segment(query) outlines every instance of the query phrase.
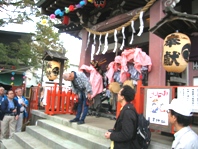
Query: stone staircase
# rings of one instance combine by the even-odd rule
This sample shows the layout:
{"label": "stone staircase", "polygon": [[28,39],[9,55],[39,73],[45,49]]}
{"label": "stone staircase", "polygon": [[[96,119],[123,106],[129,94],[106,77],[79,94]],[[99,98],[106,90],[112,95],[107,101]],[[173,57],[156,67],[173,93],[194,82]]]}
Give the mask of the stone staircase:
{"label": "stone staircase", "polygon": [[69,120],[65,119],[60,119],[57,117],[51,116],[51,118],[50,119],[48,115],[46,119],[39,119],[36,121],[36,125],[27,126],[25,132],[21,132],[15,133],[12,139],[6,139],[2,140],[1,147],[1,149],[108,149],[110,144],[110,141],[104,138],[104,134],[106,130],[89,126],[85,124],[81,125],[77,125],[76,123],[69,123]]}
{"label": "stone staircase", "polygon": [[[77,125],[77,123],[70,123],[69,120],[75,117],[72,115],[67,115],[69,114],[49,116],[44,113],[44,111],[38,110],[32,110],[31,125],[26,127],[26,131],[17,133],[15,133],[13,139],[2,140],[1,149],[108,149],[110,145],[110,140],[105,139],[104,134],[107,130],[113,127],[115,120],[111,120],[107,118],[102,118],[104,117],[97,118],[93,116],[87,116],[85,124],[81,125]],[[174,138],[170,137],[164,136],[159,133],[152,133],[152,140],[149,149],[171,149],[172,139]]]}

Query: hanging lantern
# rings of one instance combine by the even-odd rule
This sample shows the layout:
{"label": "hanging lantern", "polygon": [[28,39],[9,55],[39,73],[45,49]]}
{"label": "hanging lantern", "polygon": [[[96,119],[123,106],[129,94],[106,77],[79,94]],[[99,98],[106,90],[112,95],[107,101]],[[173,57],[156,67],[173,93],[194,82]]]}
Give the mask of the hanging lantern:
{"label": "hanging lantern", "polygon": [[104,8],[106,4],[106,0],[94,0],[94,6],[98,8]]}
{"label": "hanging lantern", "polygon": [[191,42],[188,36],[184,34],[180,33],[172,33],[167,36],[164,41],[164,46],[162,59],[162,63],[164,68],[167,72],[171,72],[180,73],[184,71],[186,69],[189,59],[191,44]]}
{"label": "hanging lantern", "polygon": [[56,61],[49,61],[47,64],[46,74],[47,78],[51,81],[55,80],[58,76],[60,71],[60,63]]}
{"label": "hanging lantern", "polygon": [[62,24],[67,25],[71,24],[70,23],[70,18],[68,16],[64,16],[62,22]]}

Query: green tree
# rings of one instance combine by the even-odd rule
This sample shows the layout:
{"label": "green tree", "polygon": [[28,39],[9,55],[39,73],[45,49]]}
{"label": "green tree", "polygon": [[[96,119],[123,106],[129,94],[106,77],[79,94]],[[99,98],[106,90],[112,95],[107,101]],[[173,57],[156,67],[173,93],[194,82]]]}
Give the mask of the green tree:
{"label": "green tree", "polygon": [[[53,27],[54,23],[59,23],[58,19],[51,20],[46,16],[41,15],[41,14],[38,8],[33,0],[18,0],[14,1],[10,0],[0,0],[0,10],[1,14],[5,14],[4,15],[0,17],[0,26],[4,26],[7,24],[12,23],[16,23],[21,24],[28,21],[31,23],[36,23],[36,27],[35,32],[26,36],[24,37],[26,38],[21,39],[17,42],[12,43],[8,45],[9,44],[0,43],[0,64],[11,65],[9,64],[14,65],[18,68],[22,65],[23,65],[36,68],[41,68],[42,61],[42,57],[45,50],[52,50],[61,52],[66,53],[66,51],[63,46],[63,42],[60,42],[59,35],[55,30],[57,30]],[[40,22],[44,19],[48,20],[47,21],[47,24],[44,25]],[[35,20],[38,20],[38,22],[35,22]],[[37,18],[33,20],[32,19],[32,18]]]}
{"label": "green tree", "polygon": [[0,0],[0,14],[1,12],[0,21],[0,26],[5,26],[6,24],[13,23],[22,24],[24,22],[29,21],[33,21],[32,18],[32,16],[39,16],[40,14],[40,12],[38,8],[35,3],[37,1],[31,0]]}

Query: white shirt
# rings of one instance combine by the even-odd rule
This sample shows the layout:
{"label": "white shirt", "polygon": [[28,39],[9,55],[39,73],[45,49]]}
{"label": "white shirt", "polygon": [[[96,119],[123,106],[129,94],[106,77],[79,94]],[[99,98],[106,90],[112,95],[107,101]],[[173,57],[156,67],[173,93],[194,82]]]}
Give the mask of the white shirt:
{"label": "white shirt", "polygon": [[198,135],[188,126],[189,127],[185,127],[180,130],[174,134],[175,138],[175,140],[174,140],[172,145],[172,149],[198,149]]}
{"label": "white shirt", "polygon": [[[21,104],[25,102],[23,99],[23,98],[18,96],[18,103]],[[24,106],[21,106],[20,111],[21,112],[23,112],[25,110]]]}

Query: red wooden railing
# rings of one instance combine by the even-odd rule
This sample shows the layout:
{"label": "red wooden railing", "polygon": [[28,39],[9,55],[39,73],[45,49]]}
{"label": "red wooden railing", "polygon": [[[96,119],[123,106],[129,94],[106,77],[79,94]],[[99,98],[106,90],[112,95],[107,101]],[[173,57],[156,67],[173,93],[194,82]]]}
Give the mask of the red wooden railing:
{"label": "red wooden railing", "polygon": [[47,105],[45,107],[45,113],[50,115],[59,114],[75,114],[75,110],[74,112],[72,109],[74,105],[77,101],[76,95],[71,92],[71,90],[66,91],[66,89],[60,88],[55,84],[54,87],[51,87],[51,90],[47,90],[47,98],[46,96]]}

